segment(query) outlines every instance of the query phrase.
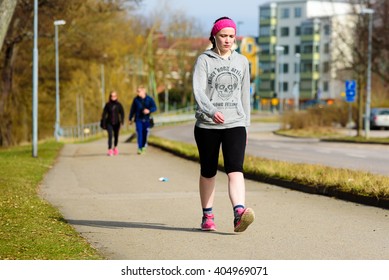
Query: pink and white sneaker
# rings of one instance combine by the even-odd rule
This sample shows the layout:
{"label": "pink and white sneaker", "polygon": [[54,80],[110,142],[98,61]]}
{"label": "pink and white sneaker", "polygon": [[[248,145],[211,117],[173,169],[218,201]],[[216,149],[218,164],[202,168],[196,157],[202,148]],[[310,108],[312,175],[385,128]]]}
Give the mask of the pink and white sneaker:
{"label": "pink and white sneaker", "polygon": [[118,149],[116,146],[113,150],[113,155],[117,156],[119,153]]}
{"label": "pink and white sneaker", "polygon": [[112,149],[109,149],[107,153],[108,156],[113,156],[113,152],[114,153]]}
{"label": "pink and white sneaker", "polygon": [[214,214],[204,214],[202,220],[201,226],[201,230],[206,231],[216,231],[216,227],[214,221]]}
{"label": "pink and white sneaker", "polygon": [[234,232],[242,232],[246,230],[250,224],[254,221],[255,217],[255,215],[254,211],[250,208],[238,208],[236,211],[235,215],[234,224]]}

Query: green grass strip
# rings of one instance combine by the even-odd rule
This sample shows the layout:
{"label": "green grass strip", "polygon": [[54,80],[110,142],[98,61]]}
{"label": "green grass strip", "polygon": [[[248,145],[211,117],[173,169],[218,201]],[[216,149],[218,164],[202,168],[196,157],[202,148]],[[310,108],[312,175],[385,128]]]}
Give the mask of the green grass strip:
{"label": "green grass strip", "polygon": [[38,145],[38,158],[32,158],[31,146],[23,146],[0,150],[0,260],[67,260],[72,259],[76,260],[103,259],[101,255],[93,248],[65,221],[59,211],[40,198],[37,191],[39,186],[48,170],[52,167],[63,144],[52,141]]}
{"label": "green grass strip", "polygon": [[[285,186],[297,185],[306,187],[304,189],[310,188],[312,193],[332,194],[339,193],[345,193],[353,195],[372,198],[374,200],[389,200],[389,177],[365,172],[357,171],[341,168],[335,168],[326,166],[298,163],[293,163],[250,156],[246,156],[244,170],[246,177],[265,182],[278,183]],[[198,160],[198,153],[195,145],[173,141],[152,136],[149,141],[149,143],[162,149],[192,160]],[[222,155],[219,159],[220,168],[223,165]]]}

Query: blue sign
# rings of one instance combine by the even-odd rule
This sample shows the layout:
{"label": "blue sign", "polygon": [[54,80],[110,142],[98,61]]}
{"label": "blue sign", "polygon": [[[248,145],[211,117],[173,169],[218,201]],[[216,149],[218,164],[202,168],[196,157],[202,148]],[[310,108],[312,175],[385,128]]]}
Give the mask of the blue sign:
{"label": "blue sign", "polygon": [[355,102],[356,93],[357,85],[356,81],[354,80],[347,80],[345,83],[346,103],[347,102]]}

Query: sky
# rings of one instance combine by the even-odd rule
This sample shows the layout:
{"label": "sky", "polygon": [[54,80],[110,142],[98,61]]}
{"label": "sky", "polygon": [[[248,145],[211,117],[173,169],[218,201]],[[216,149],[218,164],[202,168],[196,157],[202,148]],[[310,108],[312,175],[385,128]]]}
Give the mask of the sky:
{"label": "sky", "polygon": [[[143,0],[143,3],[139,12],[146,16],[154,11],[163,7],[165,2],[172,11],[182,11],[190,17],[198,19],[203,29],[207,32],[211,30],[213,22],[218,18],[223,16],[227,16],[233,19],[238,26],[238,36],[258,36],[258,29],[259,5],[269,2],[271,0]],[[238,22],[242,22],[239,25]]]}

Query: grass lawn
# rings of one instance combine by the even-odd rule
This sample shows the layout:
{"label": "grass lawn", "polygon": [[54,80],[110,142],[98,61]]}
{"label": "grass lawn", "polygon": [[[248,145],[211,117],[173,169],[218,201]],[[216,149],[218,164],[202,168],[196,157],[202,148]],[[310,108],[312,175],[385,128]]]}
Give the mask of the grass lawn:
{"label": "grass lawn", "polygon": [[67,260],[71,259],[78,260],[89,260],[104,259],[101,255],[93,248],[64,220],[59,211],[38,196],[37,190],[44,176],[53,165],[63,144],[52,141],[38,145],[38,158],[32,158],[31,146],[24,146],[0,150],[0,260]]}

